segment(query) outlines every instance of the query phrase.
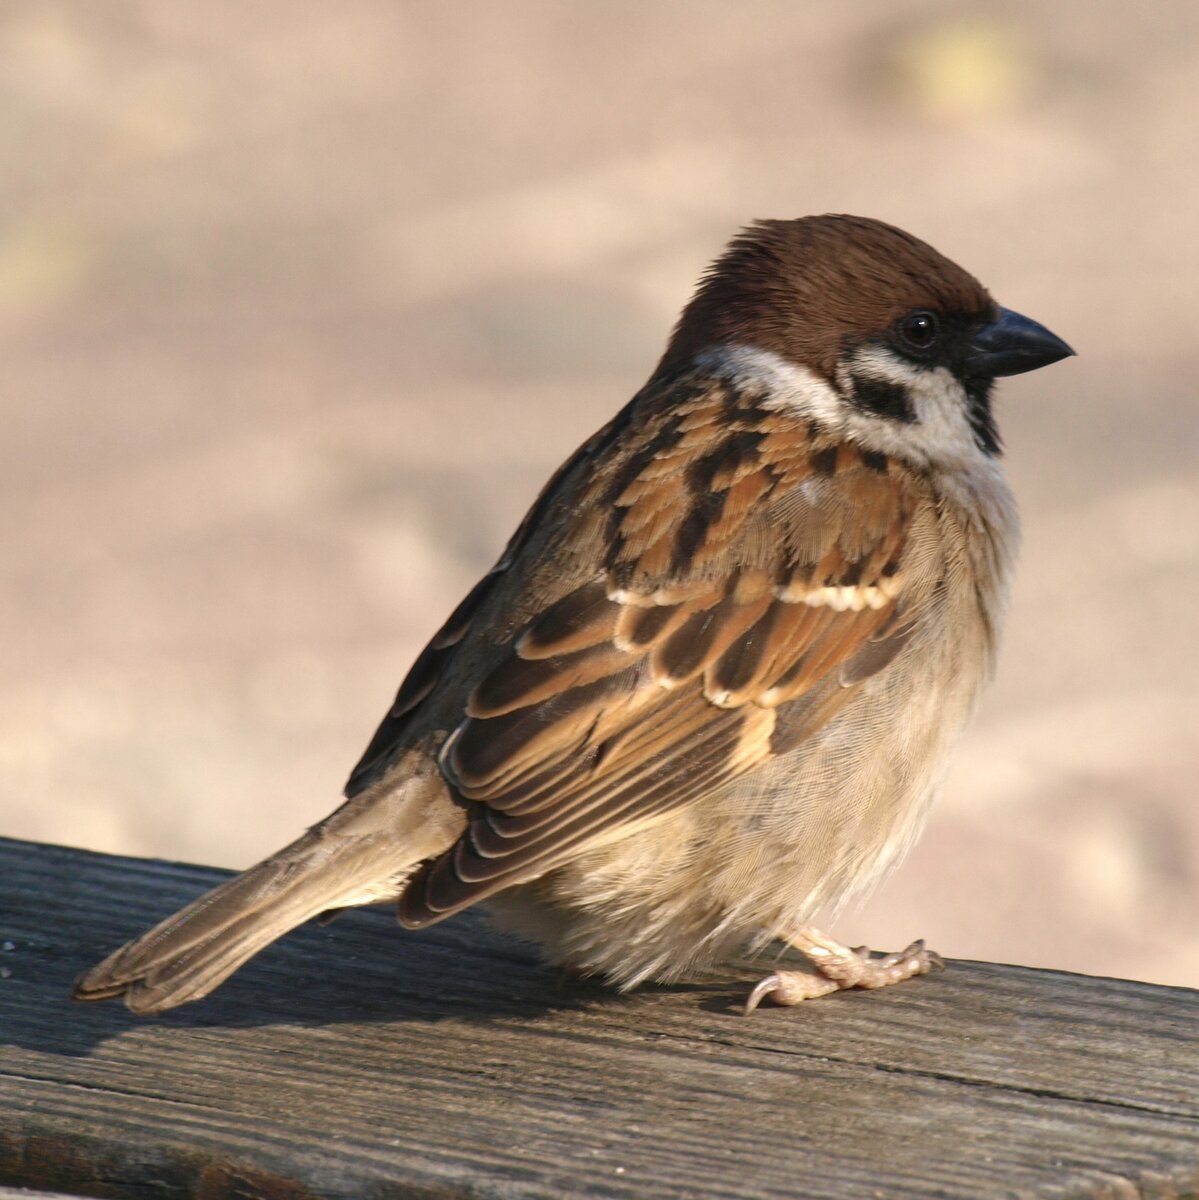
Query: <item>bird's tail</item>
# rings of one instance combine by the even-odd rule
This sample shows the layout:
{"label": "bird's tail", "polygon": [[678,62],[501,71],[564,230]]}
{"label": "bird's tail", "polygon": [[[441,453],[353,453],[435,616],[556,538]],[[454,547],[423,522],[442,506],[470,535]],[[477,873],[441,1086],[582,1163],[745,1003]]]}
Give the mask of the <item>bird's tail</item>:
{"label": "bird's tail", "polygon": [[313,830],[284,850],[213,889],[122,948],[77,979],[72,993],[77,1000],[100,1000],[123,995],[128,1008],[139,1014],[158,1012],[205,996],[260,950],[296,926],[326,910],[389,899],[396,896],[412,866],[397,868],[397,847],[381,838],[328,841]]}

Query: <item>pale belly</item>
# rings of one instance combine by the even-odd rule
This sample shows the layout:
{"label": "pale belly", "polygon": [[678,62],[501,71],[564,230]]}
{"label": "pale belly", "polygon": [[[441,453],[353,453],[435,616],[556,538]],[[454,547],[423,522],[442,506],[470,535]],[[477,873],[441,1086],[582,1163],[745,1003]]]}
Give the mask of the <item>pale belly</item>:
{"label": "pale belly", "polygon": [[844,711],[809,740],[746,779],[584,853],[534,882],[507,891],[487,902],[499,925],[539,941],[553,960],[622,985],[679,978],[831,911],[878,880],[914,842],[985,673],[986,652],[981,639],[946,639],[943,630],[931,630],[882,673],[866,683]]}

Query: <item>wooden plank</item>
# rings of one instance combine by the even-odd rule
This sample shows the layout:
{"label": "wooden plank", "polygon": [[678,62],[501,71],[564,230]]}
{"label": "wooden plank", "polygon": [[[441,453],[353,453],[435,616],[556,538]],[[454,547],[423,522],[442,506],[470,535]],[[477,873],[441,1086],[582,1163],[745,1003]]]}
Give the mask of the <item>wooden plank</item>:
{"label": "wooden plank", "polygon": [[0,1200],[69,1200],[70,1193],[50,1192],[0,1185]]}
{"label": "wooden plank", "polygon": [[746,1020],[737,1007],[764,964],[743,964],[707,983],[615,996],[593,986],[562,983],[527,947],[500,940],[473,914],[418,935],[403,933],[385,912],[350,913],[327,928],[305,927],[266,952],[208,1000],[153,1020],[139,1020],[117,1005],[73,1006],[66,998],[72,977],[109,949],[223,876],[219,871],[0,840],[0,1183],[97,1196],[542,1197],[1176,1197],[1199,1195],[1199,992],[961,961],[932,976],[878,993],[847,993],[792,1010],[764,1009]]}

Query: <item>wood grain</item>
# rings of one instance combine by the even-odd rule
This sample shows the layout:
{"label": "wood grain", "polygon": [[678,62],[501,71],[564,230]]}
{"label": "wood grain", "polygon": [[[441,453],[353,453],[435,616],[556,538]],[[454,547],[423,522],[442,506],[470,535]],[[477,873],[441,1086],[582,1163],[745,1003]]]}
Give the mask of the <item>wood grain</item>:
{"label": "wood grain", "polygon": [[162,1018],[140,1021],[116,1005],[78,1006],[66,999],[72,977],[109,949],[224,876],[219,871],[0,840],[0,1184],[91,1196],[420,1197],[1180,1197],[1199,1196],[1199,992],[979,963],[953,962],[945,972],[877,993],[848,993],[796,1008],[739,1016],[737,1006],[765,964],[743,964],[708,983],[618,996],[555,978],[528,948],[501,940],[471,913],[419,935],[401,932],[387,912],[351,913],[326,928],[304,928],[263,954],[210,999]]}

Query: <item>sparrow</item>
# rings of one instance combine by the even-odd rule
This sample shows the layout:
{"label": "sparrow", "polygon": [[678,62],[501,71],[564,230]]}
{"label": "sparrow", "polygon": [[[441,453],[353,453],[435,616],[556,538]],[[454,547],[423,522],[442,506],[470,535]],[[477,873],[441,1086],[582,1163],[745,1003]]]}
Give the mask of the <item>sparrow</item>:
{"label": "sparrow", "polygon": [[740,232],[701,280],[647,385],[553,475],[499,558],[420,653],[347,784],[344,804],[290,845],[188,905],[78,978],[73,996],[84,1001],[121,996],[135,1013],[154,1013],[205,996],[257,952],[305,920],[349,907],[394,902],[403,927],[421,929],[481,902],[503,927],[541,944],[550,960],[620,988],[687,977],[740,951],[780,939],[806,956],[813,970],[775,970],[749,993],[747,1012],[767,998],[784,1006],[849,987],[876,988],[925,973],[940,960],[920,942],[885,957],[841,944],[812,923],[876,881],[911,846],[995,656],[1019,532],[991,402],[995,379],[1044,367],[1074,352],[1044,326],[999,306],[975,278],[916,237],[874,219],[829,215],[757,222]]}

